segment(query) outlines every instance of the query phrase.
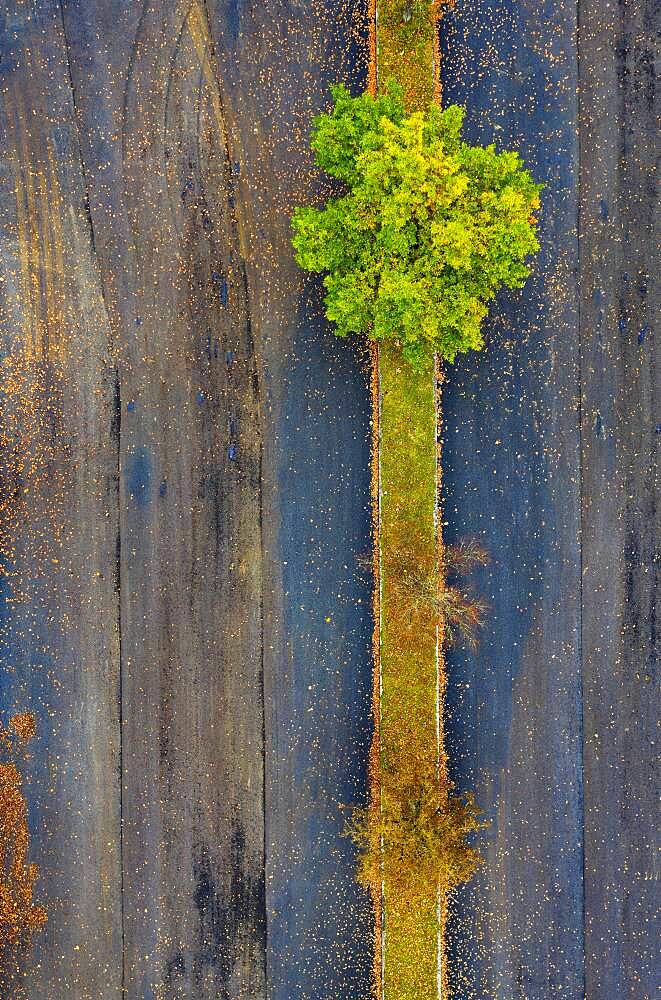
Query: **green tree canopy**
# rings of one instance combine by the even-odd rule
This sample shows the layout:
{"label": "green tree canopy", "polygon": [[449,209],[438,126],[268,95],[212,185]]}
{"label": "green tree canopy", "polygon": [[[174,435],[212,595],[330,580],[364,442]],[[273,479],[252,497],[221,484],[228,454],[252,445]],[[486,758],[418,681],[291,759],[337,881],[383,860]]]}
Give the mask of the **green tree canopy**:
{"label": "green tree canopy", "polygon": [[534,183],[517,153],[469,145],[460,138],[465,110],[455,105],[442,110],[433,103],[425,113],[406,114],[401,89],[392,81],[377,99],[366,93],[353,98],[342,84],[332,88],[334,110],[315,117],[311,143],[319,167],[346,184],[346,193],[329,199],[323,208],[299,207],[293,215],[293,243],[298,264],[306,270],[325,273],[325,312],[339,336],[362,333],[375,340],[394,339],[414,367],[422,367],[435,352],[451,362],[459,352],[483,348],[481,325],[492,299],[501,287],[520,288],[530,272],[525,259],[540,248],[534,230],[541,186]]}

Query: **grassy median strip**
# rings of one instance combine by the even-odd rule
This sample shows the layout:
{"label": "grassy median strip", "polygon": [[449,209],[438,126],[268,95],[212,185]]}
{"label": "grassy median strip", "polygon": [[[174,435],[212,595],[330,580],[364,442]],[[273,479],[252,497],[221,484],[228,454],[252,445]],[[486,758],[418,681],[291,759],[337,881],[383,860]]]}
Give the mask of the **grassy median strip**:
{"label": "grassy median strip", "polygon": [[[438,661],[437,616],[431,603],[421,603],[413,609],[404,583],[406,566],[417,565],[430,573],[437,569],[438,542],[435,519],[437,479],[436,380],[433,364],[414,372],[394,346],[383,345],[379,352],[379,378],[381,394],[380,433],[382,612],[381,655],[382,694],[380,739],[382,759],[381,790],[383,811],[388,814],[408,784],[433,788],[436,780],[447,783],[444,749],[439,744],[440,692],[444,690],[443,663]],[[410,886],[410,875],[395,866],[384,865],[384,956],[383,985],[385,1000],[431,997],[437,996],[438,934],[436,880],[429,885]],[[377,0],[377,80],[396,79],[403,88],[407,111],[426,109],[434,95],[434,57],[439,5],[420,0]]]}
{"label": "grassy median strip", "polygon": [[[380,424],[382,620],[381,643],[382,700],[381,704],[382,810],[387,814],[396,808],[404,789],[419,785],[426,788],[435,785],[438,773],[437,642],[437,616],[432,602],[413,602],[406,582],[409,568],[418,567],[433,575],[436,565],[435,503],[436,499],[436,444],[435,381],[433,364],[414,374],[396,347],[384,344],[379,351],[381,402]],[[398,865],[384,864],[384,983],[386,999],[435,996],[437,972],[437,924],[435,880],[429,885],[410,885],[410,873]]]}
{"label": "grassy median strip", "polygon": [[418,0],[377,0],[376,10],[377,24],[376,51],[377,67],[376,76],[377,82],[395,79],[403,87],[405,104],[409,111],[425,110],[438,92],[435,66],[437,29],[442,7],[440,1]]}

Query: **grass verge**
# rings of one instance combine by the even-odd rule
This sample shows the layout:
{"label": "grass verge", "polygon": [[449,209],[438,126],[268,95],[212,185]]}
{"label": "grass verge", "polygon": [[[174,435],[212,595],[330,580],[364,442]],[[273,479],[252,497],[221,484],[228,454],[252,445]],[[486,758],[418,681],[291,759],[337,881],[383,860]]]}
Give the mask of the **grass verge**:
{"label": "grass verge", "polygon": [[[413,560],[428,577],[439,569],[439,538],[436,531],[437,475],[436,373],[433,367],[415,373],[393,345],[381,344],[378,351],[379,413],[378,419],[380,480],[380,681],[379,744],[380,766],[378,795],[382,817],[397,813],[403,790],[409,783],[438,788],[440,796],[447,796],[447,770],[442,738],[442,697],[445,685],[437,638],[438,615],[428,601],[412,609],[401,571],[401,559]],[[439,940],[442,948],[444,905],[439,915],[435,886],[407,884],[401,866],[388,864],[388,853],[374,843],[364,856],[380,857],[383,895],[382,985],[384,1000],[421,1000],[438,996]],[[424,109],[438,93],[434,72],[439,4],[425,0],[377,0],[371,81],[376,89],[379,80],[394,78],[403,86],[408,110]],[[370,834],[384,842],[388,832],[372,821]]]}
{"label": "grass verge", "polygon": [[[381,520],[381,785],[382,813],[386,815],[394,809],[403,789],[410,781],[428,785],[446,777],[444,755],[439,753],[438,677],[437,662],[437,615],[428,601],[413,607],[401,571],[401,556],[432,573],[437,564],[435,517],[436,495],[436,430],[434,369],[414,373],[395,345],[382,345],[379,351],[381,407],[380,430]],[[435,885],[418,886],[415,893],[395,867],[384,865],[385,942],[384,953],[384,997],[402,1000],[436,996],[438,932]]]}

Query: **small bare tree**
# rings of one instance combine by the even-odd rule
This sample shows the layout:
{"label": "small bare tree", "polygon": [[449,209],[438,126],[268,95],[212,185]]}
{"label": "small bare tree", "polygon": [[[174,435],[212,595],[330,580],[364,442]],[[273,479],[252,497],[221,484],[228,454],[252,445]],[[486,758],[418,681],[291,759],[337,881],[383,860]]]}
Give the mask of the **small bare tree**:
{"label": "small bare tree", "polygon": [[[414,614],[425,608],[430,609],[436,622],[442,630],[445,643],[452,646],[462,644],[476,649],[487,609],[486,604],[475,595],[471,587],[465,581],[466,576],[478,566],[486,566],[489,561],[488,553],[477,541],[469,539],[442,548],[440,564],[422,558],[417,546],[413,545],[389,554],[386,575],[405,597],[406,612]],[[362,555],[358,560],[361,568],[367,571],[372,569],[372,556]]]}

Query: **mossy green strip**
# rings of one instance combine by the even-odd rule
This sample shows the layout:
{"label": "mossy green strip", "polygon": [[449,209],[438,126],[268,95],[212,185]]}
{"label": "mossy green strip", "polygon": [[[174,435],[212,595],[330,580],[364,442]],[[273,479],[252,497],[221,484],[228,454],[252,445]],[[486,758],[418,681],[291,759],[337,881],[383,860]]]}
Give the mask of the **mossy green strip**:
{"label": "mossy green strip", "polygon": [[439,4],[425,0],[377,0],[377,47],[378,81],[382,82],[390,78],[395,79],[403,87],[407,111],[425,110],[433,99],[434,93],[433,58]]}
{"label": "mossy green strip", "polygon": [[[411,600],[401,589],[401,562],[411,563],[412,554],[421,568],[435,565],[436,441],[435,386],[433,368],[415,372],[395,345],[381,343],[379,354],[381,401],[380,433],[382,600],[381,668],[382,672],[381,740],[382,756],[382,795],[386,799],[404,779],[423,779],[437,771],[437,674],[435,614],[427,603],[411,614]],[[405,884],[397,884],[396,875],[387,873],[384,889],[385,917],[384,1000],[425,1000],[437,997],[437,927],[435,898],[431,894],[412,900]],[[436,5],[422,0],[378,0],[377,60],[379,81],[395,78],[403,87],[408,110],[425,109],[433,98],[433,61]]]}
{"label": "mossy green strip", "polygon": [[[381,421],[380,467],[381,471],[382,625],[381,648],[382,690],[381,746],[382,750],[382,796],[396,795],[404,781],[433,779],[437,768],[437,709],[436,618],[429,601],[412,608],[410,594],[402,586],[401,565],[414,563],[427,572],[434,566],[436,549],[434,519],[436,471],[436,441],[434,369],[416,373],[394,345],[384,344],[380,349]],[[436,995],[437,943],[436,901],[433,891],[412,894],[404,873],[385,872],[385,1000],[419,1000]]]}

